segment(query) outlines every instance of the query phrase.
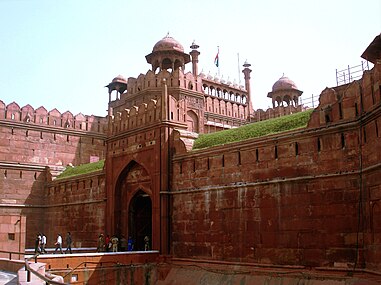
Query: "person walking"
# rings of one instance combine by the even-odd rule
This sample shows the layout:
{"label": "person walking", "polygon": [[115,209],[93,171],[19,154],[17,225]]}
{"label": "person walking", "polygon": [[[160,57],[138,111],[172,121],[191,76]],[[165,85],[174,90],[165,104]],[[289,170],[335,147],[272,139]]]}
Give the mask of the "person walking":
{"label": "person walking", "polygon": [[120,251],[124,252],[125,251],[127,250],[127,239],[123,236],[125,235],[121,235],[121,237],[119,241],[120,247]]}
{"label": "person walking", "polygon": [[101,233],[98,238],[97,248],[97,252],[104,252],[105,250],[105,244],[104,235]]}
{"label": "person walking", "polygon": [[54,253],[56,253],[59,248],[60,253],[63,254],[62,247],[62,238],[60,234],[57,234],[57,238],[55,244],[56,247]]}
{"label": "person walking", "polygon": [[128,251],[132,251],[134,248],[134,241],[132,237],[130,236],[129,236],[127,245],[127,249]]}
{"label": "person walking", "polygon": [[109,252],[111,250],[112,246],[111,240],[109,235],[107,233],[105,240],[105,248],[106,252]]}
{"label": "person walking", "polygon": [[42,233],[41,236],[41,253],[47,253],[46,248],[47,239],[44,233]]}
{"label": "person walking", "polygon": [[41,237],[40,233],[37,233],[35,241],[35,254],[40,253],[41,253]]}
{"label": "person walking", "polygon": [[66,248],[65,252],[66,254],[68,250],[71,255],[72,251],[71,247],[72,243],[72,240],[71,233],[69,232],[67,232],[66,241],[67,248]]}

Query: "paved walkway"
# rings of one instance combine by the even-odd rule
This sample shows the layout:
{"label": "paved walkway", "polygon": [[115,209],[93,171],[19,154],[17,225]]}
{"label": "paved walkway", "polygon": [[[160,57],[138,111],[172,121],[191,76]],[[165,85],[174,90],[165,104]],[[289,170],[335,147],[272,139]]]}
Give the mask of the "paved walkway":
{"label": "paved walkway", "polygon": [[14,273],[7,272],[3,271],[0,271],[0,285],[17,285],[17,275]]}

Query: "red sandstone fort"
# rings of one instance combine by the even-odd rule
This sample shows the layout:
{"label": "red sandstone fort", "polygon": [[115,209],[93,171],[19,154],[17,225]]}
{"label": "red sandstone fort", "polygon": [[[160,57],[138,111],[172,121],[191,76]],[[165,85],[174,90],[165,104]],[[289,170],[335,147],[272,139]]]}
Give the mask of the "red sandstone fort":
{"label": "red sandstone fort", "polygon": [[[33,248],[36,232],[44,232],[51,248],[57,233],[72,232],[75,248],[95,248],[99,233],[132,236],[136,242],[136,250],[144,250],[144,236],[150,236],[151,252],[125,255],[100,254],[93,257],[96,265],[85,275],[82,267],[78,278],[92,284],[109,284],[109,279],[118,284],[234,284],[209,281],[224,276],[237,284],[281,284],[262,281],[273,276],[287,282],[285,274],[301,280],[300,271],[308,275],[309,284],[332,284],[319,282],[321,276],[334,275],[333,280],[368,280],[362,283],[333,283],[338,284],[371,284],[381,273],[381,38],[379,34],[361,55],[375,66],[364,72],[361,78],[339,86],[324,89],[306,127],[298,129],[201,149],[192,148],[199,135],[235,128],[248,124],[304,111],[305,107],[298,102],[302,93],[291,79],[281,77],[268,94],[273,106],[267,110],[254,110],[250,87],[250,63],[243,64],[244,86],[198,72],[199,46],[193,43],[188,54],[179,42],[168,36],[157,42],[146,58],[152,69],[134,78],[115,77],[107,86],[109,97],[107,117],[89,116],[26,106],[20,107],[15,101],[7,105],[0,100],[0,251],[24,252],[26,248]],[[101,160],[105,160],[103,169],[60,179],[55,178],[67,167],[74,167]],[[80,256],[45,259],[49,269],[76,267],[82,260]],[[106,262],[122,265],[150,264],[149,268],[136,266],[136,271],[114,271],[106,280],[100,272]],[[185,64],[192,64],[191,72],[185,73]],[[207,273],[201,275],[202,267]]]}

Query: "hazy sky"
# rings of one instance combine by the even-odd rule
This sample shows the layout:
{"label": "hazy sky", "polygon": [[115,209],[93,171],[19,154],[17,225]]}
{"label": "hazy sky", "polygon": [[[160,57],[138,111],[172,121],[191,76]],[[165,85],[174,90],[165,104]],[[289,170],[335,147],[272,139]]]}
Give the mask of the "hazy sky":
{"label": "hazy sky", "polygon": [[[108,97],[106,85],[116,76],[120,74],[127,78],[145,74],[150,67],[144,57],[152,51],[153,45],[168,33],[182,44],[188,53],[193,39],[200,47],[199,70],[215,75],[218,71],[212,62],[220,45],[220,74],[226,79],[239,80],[237,52],[240,56],[240,71],[245,60],[252,64],[251,83],[253,107],[266,109],[272,102],[266,97],[273,85],[283,74],[293,80],[303,93],[302,97],[307,101],[313,93],[316,97],[327,86],[336,86],[336,69],[361,64],[361,54],[372,40],[381,32],[381,0],[343,0],[296,1],[220,0],[216,1],[196,0],[163,0],[159,1],[129,0],[0,0],[0,100],[7,104],[14,101],[22,107],[29,103],[34,109],[43,106],[49,111],[56,107],[62,113],[68,110],[75,114],[106,116]],[[186,71],[191,71],[191,64],[187,64]]]}

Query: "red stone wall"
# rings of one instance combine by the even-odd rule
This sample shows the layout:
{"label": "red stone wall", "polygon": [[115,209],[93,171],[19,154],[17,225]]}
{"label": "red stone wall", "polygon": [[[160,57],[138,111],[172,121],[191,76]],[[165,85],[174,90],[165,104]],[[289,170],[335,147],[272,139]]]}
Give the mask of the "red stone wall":
{"label": "red stone wall", "polygon": [[381,135],[379,127],[381,115],[380,100],[380,75],[374,72],[365,74],[364,79],[338,88],[324,90],[320,98],[320,105],[312,114],[308,129],[270,136],[175,156],[173,163],[173,177],[172,254],[176,257],[192,257],[219,260],[314,266],[333,266],[337,263],[356,263],[357,248],[359,248],[357,265],[380,270],[381,228],[377,218],[381,210],[379,202],[381,193],[380,158]]}
{"label": "red stone wall", "polygon": [[73,247],[96,247],[96,242],[100,233],[104,233],[105,225],[106,193],[105,195],[105,180],[103,171],[81,177],[75,177],[75,179],[55,180],[49,184],[46,195],[46,207],[44,213],[47,218],[45,225],[48,247],[53,247],[58,233],[62,235],[64,242],[64,246],[66,246],[65,237],[67,232],[70,231],[73,239]]}
{"label": "red stone wall", "polygon": [[110,254],[99,253],[85,256],[71,255],[67,255],[63,256],[59,255],[53,258],[43,255],[38,256],[38,262],[44,263],[46,270],[54,274],[63,276],[66,283],[75,283],[74,280],[77,280],[79,284],[99,285],[120,284],[155,284],[156,279],[160,278],[161,268],[156,265],[159,253],[153,252],[137,253],[137,252]]}
{"label": "red stone wall", "polygon": [[[4,217],[1,220],[2,233],[0,239],[0,246],[3,250],[10,248],[18,252],[19,246],[19,242],[25,246],[25,234],[31,239],[27,246],[32,246],[32,242],[37,232],[40,231],[43,225],[41,222],[42,212],[42,208],[44,204],[44,200],[43,196],[46,177],[45,172],[40,168],[35,167],[35,169],[23,167],[20,165],[7,165],[0,162],[0,215]],[[15,241],[9,238],[7,233],[15,233]]]}
{"label": "red stone wall", "polygon": [[[104,131],[105,119],[93,116],[85,116],[81,114],[74,116],[69,112],[62,114],[55,109],[49,112],[43,107],[34,110],[29,104],[21,108],[14,102],[7,106],[0,100],[0,191],[1,195],[0,208],[0,214],[25,217],[26,221],[24,232],[24,242],[28,248],[34,247],[34,240],[37,232],[45,232],[49,217],[46,213],[47,202],[45,197],[46,191],[46,183],[62,171],[67,164],[71,163],[75,165],[88,163],[93,159],[103,159],[105,155],[105,136]],[[0,241],[0,247],[8,247],[9,240],[2,237]],[[1,225],[5,228],[12,227],[12,221],[3,220]],[[80,213],[80,207],[76,210]]]}
{"label": "red stone wall", "polygon": [[90,156],[96,156],[101,159],[104,158],[105,137],[104,130],[106,123],[105,118],[90,116],[83,116],[81,113],[74,117],[70,112],[66,112],[62,115],[55,109],[48,113],[42,106],[35,110],[29,105],[21,108],[14,102],[6,106],[1,101],[0,108],[0,161],[42,165],[47,166],[65,166],[69,163],[76,165],[90,162]]}
{"label": "red stone wall", "polygon": [[[176,163],[174,172],[173,219],[173,255],[180,257],[198,257],[221,260],[255,262],[280,264],[327,265],[340,261],[353,262],[357,224],[357,211],[358,175],[353,173],[356,169],[356,161],[343,159],[355,149],[342,149],[337,134],[322,135],[323,147],[319,153],[316,149],[317,137],[304,137],[294,133],[291,140],[286,136],[282,138],[273,136],[261,144],[253,142],[249,145],[237,144],[224,151],[220,149],[205,154],[200,152],[192,159]],[[295,154],[295,143],[298,143],[298,155]],[[179,163],[182,163],[182,174],[179,173]],[[258,149],[258,161],[255,160]]]}
{"label": "red stone wall", "polygon": [[[25,247],[26,222],[25,216],[14,214],[4,213],[3,210],[1,215],[0,213],[0,250],[6,251],[19,252],[23,252]],[[9,254],[1,253],[0,257],[5,258],[9,258]],[[13,254],[14,258],[20,257],[22,256],[14,255]]]}

